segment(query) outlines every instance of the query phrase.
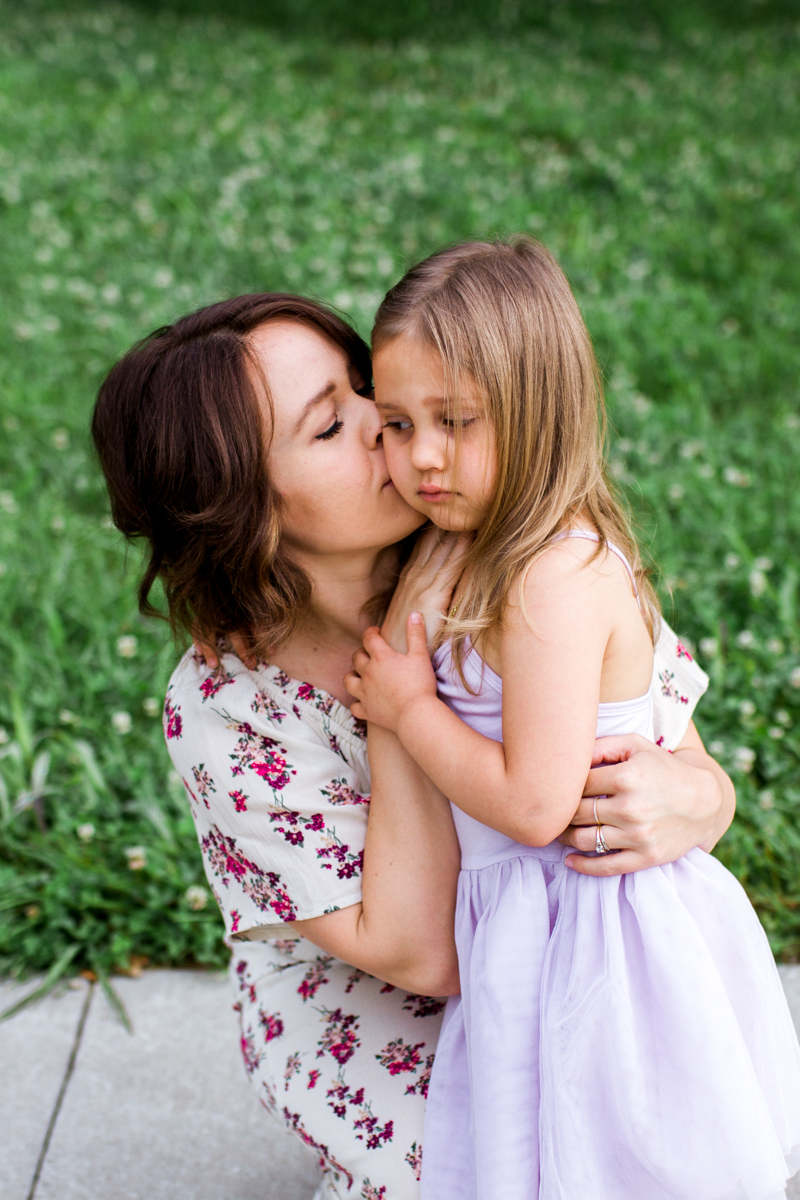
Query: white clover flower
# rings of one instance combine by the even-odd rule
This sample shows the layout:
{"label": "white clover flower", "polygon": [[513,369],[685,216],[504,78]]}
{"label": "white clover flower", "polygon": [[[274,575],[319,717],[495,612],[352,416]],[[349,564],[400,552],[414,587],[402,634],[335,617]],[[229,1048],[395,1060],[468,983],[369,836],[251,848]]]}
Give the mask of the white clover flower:
{"label": "white clover flower", "polygon": [[751,480],[750,476],[746,473],[734,467],[726,467],[723,471],[723,476],[726,482],[734,486],[742,487],[746,487],[750,486]]}
{"label": "white clover flower", "polygon": [[711,741],[708,748],[711,755],[715,756],[719,756],[723,754],[725,750],[725,743],[719,739]]}
{"label": "white clover flower", "polygon": [[771,811],[774,807],[774,792],[770,789],[763,789],[759,796],[759,806],[766,811]]}
{"label": "white clover flower", "polygon": [[147,856],[147,852],[145,846],[136,846],[125,849],[124,853],[127,859],[130,870],[141,870],[146,866]]}
{"label": "white clover flower", "polygon": [[150,717],[155,717],[159,716],[162,710],[162,706],[158,699],[152,697],[148,697],[143,701],[142,708],[146,715]]}
{"label": "white clover flower", "polygon": [[7,565],[4,561],[0,561],[0,577],[6,574],[7,570]]}
{"label": "white clover flower", "polygon": [[153,285],[159,288],[167,288],[172,284],[174,277],[172,270],[168,268],[161,268],[153,275]]}
{"label": "white clover flower", "polygon": [[195,911],[203,910],[206,906],[208,901],[208,892],[206,888],[197,885],[193,885],[186,889],[184,899],[188,906]]}
{"label": "white clover flower", "polygon": [[755,635],[749,630],[744,630],[740,631],[735,640],[738,647],[745,649],[754,647],[756,643]]}
{"label": "white clover flower", "polygon": [[751,593],[756,599],[764,594],[768,586],[768,581],[766,576],[761,570],[752,570],[749,575],[749,584]]}
{"label": "white clover flower", "polygon": [[733,753],[733,764],[734,770],[744,773],[750,773],[755,762],[756,755],[754,750],[749,747],[737,747]]}
{"label": "white clover flower", "polygon": [[59,285],[59,281],[57,277],[53,275],[47,274],[41,278],[40,285],[42,290],[47,293],[51,293],[57,290]]}
{"label": "white clover flower", "polygon": [[698,468],[698,475],[704,479],[709,479],[713,477],[714,473],[714,467],[708,463],[703,463]]}
{"label": "white clover flower", "polygon": [[59,720],[62,724],[69,725],[78,723],[79,718],[69,710],[64,709],[59,712]]}
{"label": "white clover flower", "polygon": [[754,702],[748,698],[740,702],[739,708],[740,716],[744,719],[749,719],[756,713],[756,706]]}
{"label": "white clover flower", "polygon": [[781,740],[785,735],[786,730],[779,726],[773,726],[769,728],[768,733],[771,738],[775,740]]}
{"label": "white clover flower", "polygon": [[677,501],[681,500],[685,494],[685,489],[681,484],[676,482],[670,485],[668,492],[670,499]]}
{"label": "white clover flower", "polygon": [[51,438],[52,443],[55,449],[62,451],[68,447],[69,443],[69,434],[67,430],[63,428],[59,428],[54,431]]}
{"label": "white clover flower", "polygon": [[111,721],[116,732],[122,735],[129,733],[132,727],[132,719],[130,713],[123,711],[119,711],[112,714]]}
{"label": "white clover flower", "polygon": [[31,340],[35,335],[35,329],[33,325],[28,322],[18,322],[13,327],[14,336],[19,340]]}
{"label": "white clover flower", "polygon": [[789,682],[792,687],[800,688],[800,667],[796,667],[791,672],[789,676]]}
{"label": "white clover flower", "polygon": [[50,524],[52,532],[60,533],[64,531],[65,527],[65,520],[63,516],[57,513],[51,520]]}
{"label": "white clover flower", "polygon": [[91,841],[95,833],[95,827],[92,823],[88,822],[79,825],[76,830],[77,835],[82,842],[87,842]]}
{"label": "white clover flower", "polygon": [[800,416],[795,413],[788,413],[785,419],[785,426],[790,429],[794,430],[795,429],[800,428]]}
{"label": "white clover flower", "polygon": [[109,515],[105,515],[101,520],[100,524],[102,528],[109,530],[115,529],[113,518]]}
{"label": "white clover flower", "polygon": [[15,496],[9,491],[0,491],[0,509],[8,515],[15,515],[19,512]]}
{"label": "white clover flower", "polygon": [[779,725],[788,726],[792,723],[791,717],[788,711],[784,709],[778,709],[775,714],[775,720]]}
{"label": "white clover flower", "polygon": [[117,654],[123,658],[131,658],[136,655],[138,646],[138,641],[135,635],[123,635],[117,639],[116,644]]}
{"label": "white clover flower", "polygon": [[782,640],[778,638],[770,638],[766,644],[766,647],[769,652],[776,655],[782,654],[785,648]]}
{"label": "white clover flower", "polygon": [[60,331],[61,327],[61,323],[58,317],[51,314],[44,317],[42,321],[42,328],[49,333],[55,333]]}
{"label": "white clover flower", "polygon": [[704,450],[705,446],[704,442],[698,440],[694,440],[682,444],[679,449],[679,454],[682,459],[691,459]]}
{"label": "white clover flower", "polygon": [[118,302],[121,296],[121,291],[118,285],[114,283],[110,283],[101,288],[101,296],[104,301],[109,304],[114,304]]}
{"label": "white clover flower", "polygon": [[4,745],[8,743],[9,739],[9,735],[7,731],[4,727],[0,726],[0,745]]}
{"label": "white clover flower", "polygon": [[706,657],[711,658],[716,656],[719,650],[719,644],[717,639],[713,637],[705,637],[700,640],[699,647],[701,654]]}
{"label": "white clover flower", "polygon": [[755,569],[766,572],[772,569],[773,563],[771,559],[763,556],[760,556],[755,559],[754,564]]}
{"label": "white clover flower", "polygon": [[631,406],[634,412],[638,415],[644,415],[648,413],[652,407],[652,403],[649,398],[637,392],[631,396]]}
{"label": "white clover flower", "polygon": [[734,570],[739,566],[741,559],[736,553],[730,553],[725,556],[724,563],[726,570]]}

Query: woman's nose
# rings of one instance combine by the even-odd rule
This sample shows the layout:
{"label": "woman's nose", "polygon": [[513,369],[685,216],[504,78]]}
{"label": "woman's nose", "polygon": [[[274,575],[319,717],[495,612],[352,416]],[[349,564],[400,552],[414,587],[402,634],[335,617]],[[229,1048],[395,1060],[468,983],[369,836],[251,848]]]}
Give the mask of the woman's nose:
{"label": "woman's nose", "polygon": [[382,422],[374,401],[368,399],[364,405],[363,432],[366,444],[369,449],[375,449],[382,442]]}

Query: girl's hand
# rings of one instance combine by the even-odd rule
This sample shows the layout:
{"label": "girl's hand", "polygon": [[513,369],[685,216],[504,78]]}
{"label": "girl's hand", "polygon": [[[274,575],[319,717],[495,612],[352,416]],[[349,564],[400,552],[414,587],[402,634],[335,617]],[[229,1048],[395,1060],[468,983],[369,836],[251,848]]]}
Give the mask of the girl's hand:
{"label": "girl's hand", "polygon": [[453,592],[462,570],[464,557],[470,542],[470,536],[443,533],[436,528],[430,528],[420,535],[410,558],[401,575],[381,629],[384,638],[394,649],[404,653],[406,649],[406,630],[409,614],[413,611],[420,612],[423,616],[430,650],[444,616],[451,606]]}
{"label": "girl's hand", "polygon": [[[675,861],[696,846],[709,852],[734,817],[735,795],[730,779],[706,752],[692,724],[681,744],[672,755],[636,734],[598,739],[581,802],[570,826],[558,840],[582,852],[566,858],[567,864],[580,873],[598,876],[619,875]],[[607,846],[618,853],[593,857],[583,857],[596,846],[595,808]]]}
{"label": "girl's hand", "polygon": [[396,732],[407,706],[436,696],[436,680],[429,654],[424,619],[420,612],[411,612],[408,618],[406,630],[408,653],[399,653],[390,646],[377,627],[370,627],[364,634],[364,646],[353,655],[354,670],[345,676],[344,684],[348,692],[356,697],[357,702],[350,707],[354,716]]}
{"label": "girl's hand", "polygon": [[[220,661],[220,650],[216,643],[211,643],[204,640],[198,633],[193,633],[193,643],[195,650],[205,661],[210,670],[216,670]],[[233,633],[227,636],[233,651],[248,668],[252,670],[259,664],[244,636],[238,633]]]}

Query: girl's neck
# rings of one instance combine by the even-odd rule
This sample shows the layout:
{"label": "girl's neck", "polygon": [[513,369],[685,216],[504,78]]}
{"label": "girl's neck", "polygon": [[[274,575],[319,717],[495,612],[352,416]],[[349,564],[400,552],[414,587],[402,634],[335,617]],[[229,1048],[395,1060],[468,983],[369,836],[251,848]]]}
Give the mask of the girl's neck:
{"label": "girl's neck", "polygon": [[333,695],[348,707],[352,700],[343,685],[343,677],[352,665],[352,655],[361,644],[364,631],[371,621],[368,611],[369,600],[390,584],[397,567],[397,555],[395,547],[378,552],[370,551],[357,555],[318,556],[293,552],[293,557],[311,578],[313,591],[310,609],[290,638],[271,655],[271,662],[294,678],[300,679]]}

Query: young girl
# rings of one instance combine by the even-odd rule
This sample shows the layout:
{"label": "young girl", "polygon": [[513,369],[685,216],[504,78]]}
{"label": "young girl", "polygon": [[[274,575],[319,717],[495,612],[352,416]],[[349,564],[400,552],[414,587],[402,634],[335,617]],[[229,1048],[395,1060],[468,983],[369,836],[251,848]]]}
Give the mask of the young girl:
{"label": "young girl", "polygon": [[[740,885],[701,847],[670,865],[603,877],[569,869],[558,835],[578,807],[597,736],[608,737],[606,762],[619,755],[613,734],[653,736],[650,686],[658,611],[622,509],[603,476],[598,378],[588,335],[560,267],[540,245],[524,237],[508,243],[471,243],[441,252],[408,273],[383,301],[374,330],[376,392],[391,477],[404,498],[444,530],[469,532],[474,539],[432,669],[421,625],[409,622],[409,654],[397,654],[371,629],[346,684],[361,703],[355,714],[393,730],[452,803],[463,854],[456,923],[462,994],[449,1003],[433,1072],[426,1119],[423,1198],[442,1200],[777,1200],[800,1163],[800,1051],[768,942]],[[617,849],[614,827],[603,823],[603,796],[593,802],[593,851],[602,856]]]}

